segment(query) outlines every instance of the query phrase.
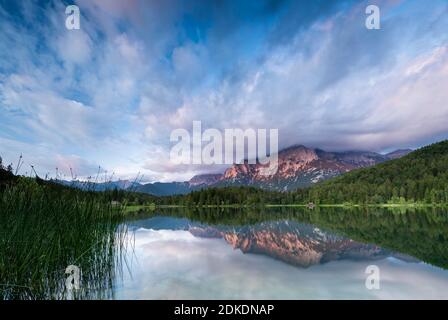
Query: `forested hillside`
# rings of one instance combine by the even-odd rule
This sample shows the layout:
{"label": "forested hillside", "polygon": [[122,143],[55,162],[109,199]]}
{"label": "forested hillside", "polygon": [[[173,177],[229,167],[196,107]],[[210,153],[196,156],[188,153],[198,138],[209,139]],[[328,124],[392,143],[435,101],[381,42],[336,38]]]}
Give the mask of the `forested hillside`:
{"label": "forested hillside", "polygon": [[413,152],[402,158],[383,163],[370,168],[355,170],[344,175],[319,184],[311,188],[298,190],[294,196],[294,202],[312,201],[318,203],[342,203],[346,202],[357,203],[385,203],[390,202],[394,203],[413,202],[436,203],[448,203],[448,139],[441,142],[427,146]]}

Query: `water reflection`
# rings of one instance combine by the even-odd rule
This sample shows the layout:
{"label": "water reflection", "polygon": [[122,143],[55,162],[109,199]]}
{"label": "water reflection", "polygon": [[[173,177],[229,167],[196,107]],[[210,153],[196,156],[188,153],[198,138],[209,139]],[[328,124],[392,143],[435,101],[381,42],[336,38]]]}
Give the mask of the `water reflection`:
{"label": "water reflection", "polygon": [[242,253],[261,254],[274,258],[296,266],[305,267],[334,260],[352,259],[375,260],[391,256],[395,256],[408,261],[419,261],[411,257],[401,254],[395,254],[376,245],[370,244],[365,244],[322,230],[315,226],[294,221],[284,220],[265,222],[249,226],[242,226],[232,227],[220,225],[214,226],[192,222],[188,220],[162,217],[156,217],[136,223],[134,227],[143,227],[152,230],[162,229],[187,231],[196,237],[205,238],[215,238],[222,239],[234,249],[239,249]]}
{"label": "water reflection", "polygon": [[[398,299],[417,298],[448,298],[448,271],[438,267],[446,267],[445,237],[448,217],[443,211],[413,211],[397,212],[329,209],[312,211],[302,210],[272,210],[247,212],[223,211],[204,212],[204,210],[159,212],[157,216],[130,222],[129,227],[135,231],[135,242],[134,261],[131,265],[131,273],[116,285],[116,297],[127,299],[215,299],[224,298],[259,299],[394,298]],[[381,272],[381,290],[367,290],[365,286],[365,268],[371,264],[379,265]],[[434,266],[420,261],[432,262]]]}
{"label": "water reflection", "polygon": [[209,226],[242,228],[254,226],[263,223],[288,220],[292,223],[296,222],[301,225],[309,224],[334,235],[338,235],[365,244],[374,244],[382,248],[414,258],[448,270],[448,211],[442,208],[418,209],[353,208],[349,209],[341,208],[320,208],[312,210],[282,207],[274,209],[233,210],[199,209],[165,210],[158,213],[165,216],[186,218],[197,223],[201,223]]}
{"label": "water reflection", "polygon": [[263,254],[296,266],[304,267],[336,260],[342,260],[346,259],[357,260],[375,260],[384,258],[388,256],[395,256],[408,261],[417,261],[416,259],[400,254],[396,254],[372,244],[363,244],[341,236],[321,230],[317,227],[307,224],[302,224],[292,221],[283,220],[279,221],[258,224],[254,226],[230,230],[223,230],[219,228],[207,227],[203,228],[197,227],[189,230],[193,235],[203,237],[221,237],[235,249],[239,249],[244,253]]}

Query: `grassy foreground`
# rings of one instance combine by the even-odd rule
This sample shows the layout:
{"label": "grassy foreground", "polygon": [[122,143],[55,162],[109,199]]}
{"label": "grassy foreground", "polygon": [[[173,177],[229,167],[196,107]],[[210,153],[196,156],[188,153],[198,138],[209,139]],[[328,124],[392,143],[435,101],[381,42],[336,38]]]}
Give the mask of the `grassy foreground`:
{"label": "grassy foreground", "polygon": [[[124,245],[124,230],[120,230],[119,226],[124,214],[124,207],[111,204],[108,194],[88,192],[69,188],[40,180],[17,177],[12,181],[0,184],[0,299],[43,299],[88,298],[107,298],[112,296],[112,281]],[[67,292],[65,284],[68,275],[64,272],[69,265],[76,265],[81,269],[80,290]]]}

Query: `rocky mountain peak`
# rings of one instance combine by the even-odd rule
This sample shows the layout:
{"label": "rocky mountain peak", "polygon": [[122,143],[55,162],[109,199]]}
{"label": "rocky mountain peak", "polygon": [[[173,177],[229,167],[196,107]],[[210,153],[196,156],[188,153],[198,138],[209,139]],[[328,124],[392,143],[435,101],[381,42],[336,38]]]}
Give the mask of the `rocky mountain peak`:
{"label": "rocky mountain peak", "polygon": [[234,165],[225,171],[221,179],[219,180],[218,185],[251,185],[267,189],[285,191],[308,186],[314,183],[339,175],[357,168],[367,167],[392,159],[393,156],[401,157],[400,153],[389,155],[383,155],[373,152],[365,151],[328,152],[323,150],[310,148],[302,145],[295,145],[282,150],[278,154],[278,169],[276,173],[270,176],[262,175],[261,170],[264,165],[243,163]]}

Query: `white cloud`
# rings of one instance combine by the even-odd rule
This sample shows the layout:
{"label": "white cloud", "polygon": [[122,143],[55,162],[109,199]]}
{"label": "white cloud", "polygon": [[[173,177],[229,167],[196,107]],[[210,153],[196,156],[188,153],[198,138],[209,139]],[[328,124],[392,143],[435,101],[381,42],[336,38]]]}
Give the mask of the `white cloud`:
{"label": "white cloud", "polygon": [[[81,30],[69,31],[64,28],[64,7],[60,2],[42,8],[37,4],[24,4],[24,21],[17,18],[0,6],[0,108],[2,112],[0,138],[36,147],[39,160],[44,152],[51,161],[38,161],[48,170],[53,168],[58,156],[65,158],[78,157],[89,163],[97,163],[124,176],[131,176],[140,171],[157,180],[188,180],[195,172],[215,172],[215,167],[173,167],[166,161],[170,147],[169,138],[171,130],[178,128],[191,129],[192,120],[201,120],[204,128],[279,128],[280,147],[298,143],[330,149],[366,149],[379,150],[397,147],[415,147],[441,136],[447,137],[447,44],[445,10],[441,5],[402,8],[400,3],[384,1],[382,31],[372,33],[364,28],[364,3],[314,16],[309,23],[300,24],[294,11],[271,25],[257,20],[239,21],[226,6],[217,17],[212,10],[204,9],[213,23],[199,19],[198,25],[191,27],[184,13],[195,14],[196,5],[169,1],[157,2],[132,1],[123,3],[80,0]],[[25,22],[35,27],[31,31],[26,28]]]}
{"label": "white cloud", "polygon": [[60,35],[56,45],[59,55],[64,62],[74,63],[81,64],[88,62],[90,60],[92,53],[92,42],[88,35],[84,31],[80,29],[81,30],[68,30],[63,34]]}

